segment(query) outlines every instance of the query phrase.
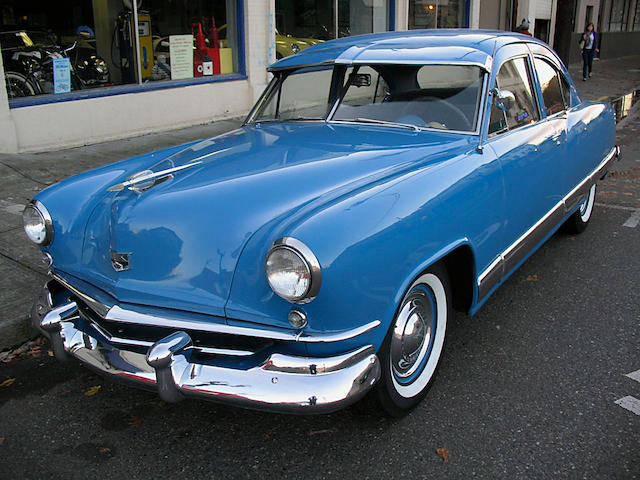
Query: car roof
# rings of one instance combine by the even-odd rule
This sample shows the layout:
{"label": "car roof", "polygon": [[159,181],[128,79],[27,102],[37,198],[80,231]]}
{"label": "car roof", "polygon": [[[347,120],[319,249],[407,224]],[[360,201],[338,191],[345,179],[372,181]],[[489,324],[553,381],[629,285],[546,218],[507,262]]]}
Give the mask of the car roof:
{"label": "car roof", "polygon": [[369,34],[347,37],[321,43],[307,48],[295,55],[283,58],[269,67],[272,71],[305,65],[378,63],[451,63],[477,65],[490,70],[493,56],[496,50],[505,45],[512,43],[530,42],[539,44],[548,48],[546,44],[532,37],[512,32],[487,30],[453,29],[429,29]]}

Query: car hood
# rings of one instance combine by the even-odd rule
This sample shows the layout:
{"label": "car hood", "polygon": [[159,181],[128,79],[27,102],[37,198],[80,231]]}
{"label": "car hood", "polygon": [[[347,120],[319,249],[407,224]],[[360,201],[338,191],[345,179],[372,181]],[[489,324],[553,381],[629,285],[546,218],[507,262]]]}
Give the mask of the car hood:
{"label": "car hood", "polygon": [[[269,223],[274,225],[312,203],[318,208],[332,199],[367,184],[419,159],[432,158],[433,163],[449,149],[468,144],[468,139],[435,132],[419,132],[374,126],[339,125],[320,123],[285,123],[249,126],[222,136],[196,143],[148,167],[152,172],[168,172],[152,186],[142,182],[135,191],[115,182],[95,205],[87,220],[82,253],[82,272],[71,272],[92,283],[121,301],[223,315],[237,264],[247,242],[256,231]],[[112,264],[112,255],[128,257],[129,268],[117,272]],[[271,235],[273,241],[287,232],[274,231]],[[254,258],[252,262],[263,263],[264,258]]]}

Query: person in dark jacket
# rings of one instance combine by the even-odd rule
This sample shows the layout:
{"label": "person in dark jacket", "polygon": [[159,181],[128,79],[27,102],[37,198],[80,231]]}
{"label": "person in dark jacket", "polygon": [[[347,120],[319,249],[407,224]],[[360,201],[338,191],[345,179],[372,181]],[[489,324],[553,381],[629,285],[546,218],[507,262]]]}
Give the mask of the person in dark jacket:
{"label": "person in dark jacket", "polygon": [[585,32],[583,33],[579,44],[582,51],[583,63],[583,81],[592,76],[592,70],[593,60],[595,53],[599,52],[599,36],[594,27],[594,23],[589,23],[585,28]]}
{"label": "person in dark jacket", "polygon": [[534,36],[529,32],[530,24],[529,20],[526,18],[524,18],[521,23],[521,24],[516,27],[515,31],[518,33],[525,34],[523,35]]}

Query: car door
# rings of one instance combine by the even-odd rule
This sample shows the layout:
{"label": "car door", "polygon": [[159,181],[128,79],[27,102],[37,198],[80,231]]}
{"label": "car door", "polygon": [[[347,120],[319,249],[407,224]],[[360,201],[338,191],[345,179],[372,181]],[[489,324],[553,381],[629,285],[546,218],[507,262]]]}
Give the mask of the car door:
{"label": "car door", "polygon": [[554,63],[548,58],[538,55],[534,55],[534,64],[539,90],[539,100],[543,117],[543,122],[547,123],[552,131],[552,140],[556,142],[555,154],[559,169],[558,173],[562,180],[562,192],[567,193],[578,183],[569,148],[568,133],[568,110],[570,106],[570,97],[568,85],[562,74]]}
{"label": "car door", "polygon": [[514,98],[513,104],[505,110],[498,108],[497,90],[493,90],[486,144],[493,149],[499,160],[503,171],[504,185],[505,216],[503,226],[503,250],[500,254],[504,260],[502,270],[503,275],[513,270],[532,248],[542,241],[548,232],[545,228],[539,228],[543,222],[547,228],[546,220],[563,196],[562,164],[558,162],[563,156],[564,142],[562,130],[553,122],[542,121],[531,57],[525,43],[505,46],[496,54],[493,86],[499,91],[510,91]]}

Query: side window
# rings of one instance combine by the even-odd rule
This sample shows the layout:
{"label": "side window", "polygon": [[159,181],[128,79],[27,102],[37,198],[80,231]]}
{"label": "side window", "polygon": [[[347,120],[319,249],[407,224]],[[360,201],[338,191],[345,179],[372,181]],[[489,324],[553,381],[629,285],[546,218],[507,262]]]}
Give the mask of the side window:
{"label": "side window", "polygon": [[561,76],[555,67],[548,62],[539,58],[535,58],[534,62],[542,93],[546,115],[549,116],[565,110],[567,107],[569,98],[564,91],[563,84],[561,80]]}
{"label": "side window", "polygon": [[490,134],[498,133],[507,129],[513,129],[539,120],[539,114],[533,97],[531,84],[526,59],[522,57],[510,60],[504,63],[499,70],[496,81],[496,87],[501,90],[507,90],[513,94],[515,101],[508,110],[504,112],[493,104],[492,105],[489,129]]}

